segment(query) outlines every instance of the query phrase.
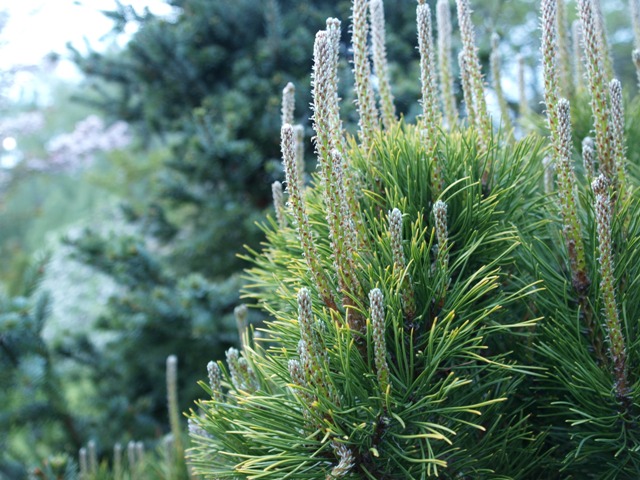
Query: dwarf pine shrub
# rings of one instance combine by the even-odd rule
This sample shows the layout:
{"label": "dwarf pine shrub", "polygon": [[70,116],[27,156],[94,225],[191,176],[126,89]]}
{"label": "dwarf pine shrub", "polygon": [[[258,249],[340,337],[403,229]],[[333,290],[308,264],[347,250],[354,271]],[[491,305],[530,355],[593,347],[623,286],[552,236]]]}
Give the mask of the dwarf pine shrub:
{"label": "dwarf pine shrub", "polygon": [[[309,186],[303,183],[298,161],[300,144],[290,107],[283,107],[281,142],[285,183],[273,185],[276,218],[263,225],[267,239],[262,252],[251,251],[245,294],[270,315],[264,330],[243,332],[242,350],[231,349],[225,362],[208,364],[209,383],[202,386],[210,396],[190,414],[192,447],[187,455],[195,473],[206,478],[324,479],[337,478],[637,478],[640,471],[638,379],[640,295],[636,294],[640,278],[638,196],[629,164],[620,86],[598,62],[607,57],[605,28],[590,0],[578,1],[587,78],[582,95],[569,85],[557,50],[570,48],[556,37],[565,28],[555,0],[542,0],[541,12],[546,134],[531,133],[517,140],[513,132],[495,129],[488,112],[468,0],[456,0],[462,47],[458,57],[467,123],[460,122],[450,86],[450,20],[438,1],[438,21],[443,21],[435,54],[429,5],[419,0],[416,13],[423,114],[413,126],[396,117],[386,75],[382,2],[354,0],[352,13],[355,89],[360,120],[357,138],[345,135],[341,127],[337,81],[339,21],[331,18],[315,39],[312,80],[314,144],[318,165]],[[565,94],[577,101],[589,94],[594,141],[579,139],[584,148],[577,150],[572,136],[571,105]],[[367,46],[369,33],[374,47],[373,73],[380,76],[377,104]],[[282,105],[289,105],[292,89],[286,88]]]}

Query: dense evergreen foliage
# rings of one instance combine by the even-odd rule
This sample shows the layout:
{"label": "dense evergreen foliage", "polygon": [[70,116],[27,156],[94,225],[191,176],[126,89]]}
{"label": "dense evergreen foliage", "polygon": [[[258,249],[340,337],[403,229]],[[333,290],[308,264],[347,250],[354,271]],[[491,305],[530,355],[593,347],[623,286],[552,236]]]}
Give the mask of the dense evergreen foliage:
{"label": "dense evergreen foliage", "polygon": [[[0,393],[2,408],[0,412],[0,429],[3,433],[0,444],[3,453],[0,457],[0,477],[5,478],[25,478],[26,472],[21,455],[15,456],[16,451],[23,455],[29,444],[36,444],[42,436],[60,442],[61,449],[72,451],[80,447],[82,440],[81,427],[77,422],[77,416],[65,401],[60,375],[53,355],[42,334],[47,316],[48,296],[35,294],[41,262],[37,268],[32,269],[20,295],[9,298],[3,296],[0,300],[0,366],[0,385],[5,386]],[[14,432],[22,432],[26,437],[20,446],[12,445]]]}
{"label": "dense evergreen foliage", "polygon": [[335,24],[317,34],[314,47],[313,117],[318,168],[308,188],[301,186],[295,159],[294,129],[285,122],[280,133],[288,202],[276,201],[277,220],[264,225],[268,240],[261,252],[253,252],[246,291],[271,317],[264,328],[245,332],[241,351],[229,349],[226,362],[208,363],[210,400],[201,401],[192,415],[191,435],[196,445],[189,457],[204,478],[512,478],[636,478],[640,471],[638,344],[637,314],[638,198],[633,152],[627,153],[625,118],[621,85],[607,68],[606,36],[594,1],[578,1],[587,77],[572,101],[590,101],[590,109],[578,108],[573,119],[595,137],[582,148],[583,159],[574,154],[570,102],[563,97],[561,63],[569,58],[559,50],[561,1],[543,0],[541,10],[546,138],[533,133],[519,140],[492,132],[467,0],[457,0],[462,49],[460,63],[467,120],[445,128],[441,123],[435,75],[430,12],[425,2],[418,2],[418,44],[421,53],[422,114],[414,128],[387,115],[384,90],[380,89],[380,113],[372,99],[366,37],[379,35],[373,13],[378,1],[353,1],[355,87],[360,118],[357,141],[340,129],[335,70]]}

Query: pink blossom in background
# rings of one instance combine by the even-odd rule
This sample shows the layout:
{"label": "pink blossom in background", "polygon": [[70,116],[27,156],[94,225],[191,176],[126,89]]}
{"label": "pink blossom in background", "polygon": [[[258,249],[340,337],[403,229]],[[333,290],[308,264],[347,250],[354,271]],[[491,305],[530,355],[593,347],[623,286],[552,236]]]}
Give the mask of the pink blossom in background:
{"label": "pink blossom in background", "polygon": [[0,120],[0,138],[13,137],[17,137],[23,135],[29,135],[41,130],[45,124],[44,114],[40,111],[32,111],[30,112],[24,112],[10,118]]}
{"label": "pink blossom in background", "polygon": [[81,169],[90,166],[94,159],[94,155],[99,152],[107,152],[125,148],[131,141],[131,136],[128,124],[122,121],[118,121],[107,127],[102,119],[95,115],[91,115],[76,124],[72,132],[59,135],[51,139],[45,147],[48,155],[45,159],[31,160],[28,165],[35,170],[46,170],[65,171]]}

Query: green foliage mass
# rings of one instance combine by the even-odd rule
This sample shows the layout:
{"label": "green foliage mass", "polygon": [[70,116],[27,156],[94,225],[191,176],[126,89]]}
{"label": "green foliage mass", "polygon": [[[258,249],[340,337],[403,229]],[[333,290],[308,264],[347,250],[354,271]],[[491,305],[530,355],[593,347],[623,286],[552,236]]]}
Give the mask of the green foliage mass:
{"label": "green foliage mass", "polygon": [[[637,478],[640,471],[640,400],[638,308],[639,252],[636,99],[628,106],[626,126],[628,154],[621,162],[622,177],[591,177],[581,170],[574,193],[563,190],[561,171],[554,177],[542,161],[546,154],[560,170],[564,146],[533,133],[517,141],[511,134],[483,137],[474,125],[438,131],[434,152],[426,151],[425,116],[414,127],[400,123],[376,134],[367,149],[348,136],[346,149],[340,137],[329,140],[347,159],[345,168],[333,158],[334,179],[319,172],[302,194],[304,207],[297,203],[291,170],[287,170],[291,207],[284,210],[286,221],[270,221],[263,226],[267,239],[261,251],[251,250],[245,295],[271,316],[264,328],[246,330],[241,351],[229,350],[226,363],[209,364],[209,384],[201,384],[211,398],[200,402],[191,414],[193,447],[187,457],[204,478],[475,478]],[[571,179],[581,158],[574,143],[593,131],[586,91],[573,97],[573,118],[560,123]],[[575,281],[576,244],[569,235],[572,221],[581,228],[586,260],[583,281]],[[348,196],[351,188],[359,194],[355,210],[340,208],[341,222],[335,221],[334,192]],[[391,222],[393,208],[402,212],[401,256],[407,259],[399,262]],[[445,202],[448,236],[444,241],[437,213]],[[570,218],[564,198],[576,194],[577,218]],[[318,130],[318,163],[323,162],[321,124]],[[355,248],[349,251],[350,228],[355,230]],[[308,243],[312,241],[318,254],[310,261]],[[282,138],[283,155],[287,163],[286,126]],[[328,294],[318,279],[328,278]],[[323,68],[315,64],[316,81]]]}
{"label": "green foliage mass", "polygon": [[[562,234],[559,205],[555,194],[547,199],[546,215],[521,239],[525,248],[519,260],[519,269],[527,278],[540,280],[544,289],[530,297],[532,314],[544,318],[536,328],[532,362],[545,368],[545,375],[532,384],[536,427],[548,433],[548,443],[554,449],[548,466],[560,478],[633,478],[640,472],[640,438],[635,427],[640,413],[638,399],[640,383],[637,373],[639,332],[637,319],[640,299],[634,286],[639,278],[638,266],[640,226],[637,220],[640,206],[638,166],[640,161],[637,145],[637,110],[640,97],[636,95],[629,103],[626,114],[627,184],[612,207],[613,219],[611,235],[613,248],[615,293],[622,326],[628,370],[628,395],[620,396],[614,388],[618,379],[613,368],[615,356],[612,352],[603,288],[594,192],[587,173],[583,171],[579,145],[574,147],[572,157],[577,173],[580,222],[584,229],[583,238],[590,282],[585,293],[573,288],[569,269],[570,255]],[[592,115],[587,103],[588,97],[584,91],[575,103],[572,119],[576,138],[589,132]]]}
{"label": "green foliage mass", "polygon": [[75,422],[74,413],[69,407],[64,396],[61,376],[56,361],[44,339],[42,333],[48,313],[49,302],[46,294],[36,294],[37,281],[42,272],[43,260],[29,270],[20,295],[9,298],[3,295],[0,299],[0,383],[3,387],[0,396],[2,407],[0,414],[0,428],[3,434],[0,440],[0,474],[5,478],[26,478],[24,458],[32,458],[33,454],[47,456],[49,452],[46,446],[40,443],[40,438],[48,438],[64,449],[74,450],[81,443],[81,435]]}
{"label": "green foliage mass", "polygon": [[[380,287],[385,297],[386,329],[391,388],[381,392],[375,373],[372,334],[366,298],[354,298],[355,309],[368,319],[366,332],[354,332],[347,324],[344,310],[331,310],[321,302],[299,246],[295,227],[266,226],[268,246],[255,260],[256,266],[250,270],[247,294],[272,315],[264,336],[242,351],[254,375],[254,388],[238,389],[225,369],[225,389],[216,400],[201,402],[202,417],[193,415],[203,431],[193,438],[197,444],[191,456],[198,472],[218,478],[250,477],[261,474],[266,478],[326,478],[337,464],[336,443],[350,448],[356,462],[352,478],[420,478],[424,475],[470,476],[478,479],[494,473],[519,476],[537,471],[533,456],[540,447],[525,422],[522,403],[512,401],[529,368],[518,364],[507,353],[520,342],[519,333],[532,329],[534,323],[518,313],[518,300],[536,287],[505,285],[513,264],[518,235],[504,213],[509,211],[515,220],[536,206],[535,190],[540,178],[541,141],[534,137],[503,146],[497,141],[485,155],[477,151],[475,134],[468,131],[439,136],[439,159],[428,161],[415,126],[399,126],[379,137],[370,153],[353,145],[348,155],[351,167],[359,174],[362,191],[359,216],[366,227],[357,258],[358,277],[365,291]],[[322,368],[336,398],[328,398],[317,385],[295,386],[287,369],[289,360],[298,359],[300,334],[295,296],[302,286],[312,290],[314,319],[327,359]],[[438,265],[432,205],[437,199],[429,185],[434,161],[444,161],[448,188],[438,199],[446,201],[450,240],[448,268]],[[306,200],[324,270],[333,271],[322,195],[318,187],[307,190]],[[394,207],[403,211],[404,247],[409,266],[403,271],[394,263],[387,216]],[[415,318],[403,313],[402,290],[407,278],[413,283],[416,303]],[[489,446],[494,442],[510,446],[509,454],[499,454]]]}

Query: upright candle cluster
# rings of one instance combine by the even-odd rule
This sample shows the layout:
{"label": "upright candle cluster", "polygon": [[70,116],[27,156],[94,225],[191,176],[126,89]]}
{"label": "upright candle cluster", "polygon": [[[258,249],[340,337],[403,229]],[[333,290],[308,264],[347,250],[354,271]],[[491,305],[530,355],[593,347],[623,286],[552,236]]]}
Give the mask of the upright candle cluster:
{"label": "upright candle cluster", "polygon": [[601,173],[592,183],[592,189],[595,195],[595,203],[596,229],[598,240],[600,276],[600,288],[602,300],[604,305],[603,312],[608,338],[608,344],[610,357],[613,363],[616,395],[621,402],[627,404],[629,392],[627,373],[627,358],[625,342],[622,327],[620,322],[615,290],[616,283],[614,269],[612,234],[612,204],[609,190],[608,179]]}
{"label": "upright candle cluster", "polygon": [[402,214],[399,209],[395,208],[389,213],[389,231],[391,239],[391,243],[394,265],[395,267],[403,276],[401,293],[405,317],[410,323],[415,315],[416,306],[413,288],[411,278],[406,271],[407,267],[402,241]]}
{"label": "upright candle cluster", "polygon": [[395,124],[396,118],[394,102],[389,79],[385,39],[385,31],[384,10],[382,0],[369,0],[372,46],[374,71],[377,77],[383,125],[388,130]]}
{"label": "upright candle cluster", "polygon": [[354,0],[352,8],[352,37],[354,73],[356,96],[359,115],[359,135],[361,143],[367,151],[372,145],[372,138],[379,125],[379,116],[371,83],[371,69],[367,46],[367,38],[369,30],[367,18],[367,0]]}
{"label": "upright candle cluster", "polygon": [[609,127],[609,111],[606,75],[607,70],[602,60],[607,56],[602,42],[601,19],[594,10],[592,0],[579,0],[578,5],[583,34],[582,38],[586,61],[588,83],[592,99],[591,103],[594,120],[596,152],[600,170],[609,181],[613,180],[615,169]]}
{"label": "upright candle cluster", "polygon": [[435,197],[443,190],[443,168],[437,160],[436,151],[441,120],[437,90],[435,72],[434,49],[432,33],[431,13],[428,4],[422,3],[417,6],[418,47],[420,55],[420,70],[422,90],[422,109],[423,141],[428,159],[433,160],[432,167],[432,186],[434,190]]}
{"label": "upright candle cluster", "polygon": [[471,89],[471,93],[465,95],[465,102],[467,102],[467,98],[472,102],[474,115],[475,126],[478,132],[480,145],[483,150],[486,150],[488,140],[490,136],[491,128],[491,122],[488,114],[481,70],[475,39],[475,35],[471,17],[472,12],[468,0],[456,0],[459,26],[462,43],[462,54],[464,65],[461,65],[461,72],[465,72],[468,77],[466,83],[463,79],[463,89],[467,83]]}
{"label": "upright candle cluster", "polygon": [[444,113],[447,126],[450,129],[457,125],[458,117],[454,92],[454,79],[451,67],[451,57],[452,53],[451,40],[452,34],[451,17],[448,0],[438,0],[436,8],[436,18],[438,37],[438,59],[440,78],[440,89]]}

